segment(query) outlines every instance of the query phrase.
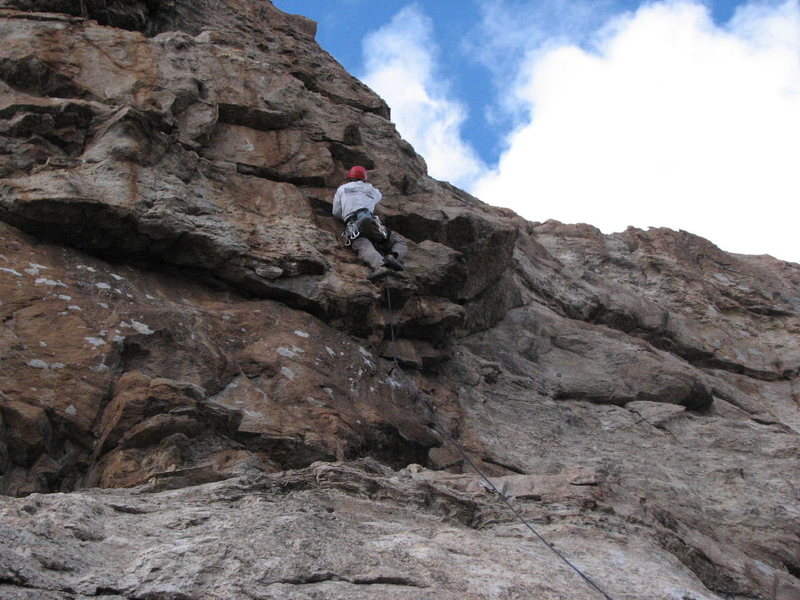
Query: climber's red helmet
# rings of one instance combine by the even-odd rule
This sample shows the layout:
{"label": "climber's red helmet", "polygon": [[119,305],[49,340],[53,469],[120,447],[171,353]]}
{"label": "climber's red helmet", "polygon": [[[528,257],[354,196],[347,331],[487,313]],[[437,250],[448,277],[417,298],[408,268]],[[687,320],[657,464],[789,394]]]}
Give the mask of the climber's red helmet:
{"label": "climber's red helmet", "polygon": [[348,179],[352,179],[367,180],[367,174],[366,169],[362,166],[354,166],[350,168],[347,177]]}

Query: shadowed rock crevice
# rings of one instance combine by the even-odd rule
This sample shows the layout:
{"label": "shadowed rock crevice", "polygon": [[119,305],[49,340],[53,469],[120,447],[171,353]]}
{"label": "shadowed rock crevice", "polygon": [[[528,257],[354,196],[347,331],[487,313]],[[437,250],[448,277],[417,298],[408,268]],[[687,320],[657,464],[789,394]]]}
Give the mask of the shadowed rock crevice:
{"label": "shadowed rock crevice", "polygon": [[321,186],[325,184],[325,177],[321,176],[293,176],[282,174],[280,170],[238,163],[236,165],[237,172],[243,175],[247,175],[262,178],[271,181],[290,183],[299,186]]}
{"label": "shadowed rock crevice", "polygon": [[29,55],[21,57],[0,57],[0,79],[17,91],[53,98],[74,98],[86,100],[99,100],[90,91],[78,85],[73,79],[58,71],[36,56]]}
{"label": "shadowed rock crevice", "polygon": [[90,465],[91,447],[92,440],[82,431],[76,431],[74,426],[52,411],[18,403],[0,398],[0,433],[3,437],[3,443],[0,447],[0,468],[3,474],[0,484],[0,493],[10,495],[25,495],[44,490],[63,492],[75,490],[83,479]]}
{"label": "shadowed rock crevice", "polygon": [[174,12],[170,10],[172,3],[161,0],[136,0],[132,1],[110,0],[81,0],[77,2],[72,0],[7,0],[8,6],[27,11],[63,13],[94,20],[102,25],[153,34],[157,33],[160,24],[174,17]]}
{"label": "shadowed rock crevice", "polygon": [[381,102],[377,104],[365,104],[332,92],[319,84],[318,76],[313,73],[296,71],[289,74],[302,82],[305,88],[311,92],[320,94],[324,96],[334,103],[347,105],[367,113],[371,113],[388,120],[390,117],[390,109],[385,103]]}
{"label": "shadowed rock crevice", "polygon": [[340,165],[342,170],[346,170],[348,165],[359,165],[363,166],[367,169],[374,169],[376,165],[374,161],[365,150],[361,148],[357,148],[334,141],[330,141],[328,148],[333,159]]}
{"label": "shadowed rock crevice", "polygon": [[699,381],[695,381],[688,385],[680,381],[667,388],[655,391],[633,391],[633,395],[628,395],[624,392],[611,388],[607,394],[596,394],[592,390],[572,389],[566,389],[558,390],[554,396],[554,400],[570,400],[585,401],[600,404],[610,404],[622,406],[631,402],[662,402],[684,406],[690,410],[702,412],[707,410],[713,404],[713,397],[710,391]]}
{"label": "shadowed rock crevice", "polygon": [[[0,118],[7,119],[1,131],[3,136],[14,140],[29,147],[38,148],[42,156],[47,156],[47,160],[38,159],[37,164],[52,162],[54,167],[58,165],[59,159],[77,158],[83,153],[87,140],[89,127],[101,109],[97,105],[75,101],[63,101],[55,100],[43,104],[29,103],[11,104],[0,108]],[[24,169],[29,172],[34,165]]]}
{"label": "shadowed rock crevice", "polygon": [[4,221],[20,228],[28,233],[54,242],[65,243],[90,252],[112,262],[122,262],[126,260],[151,260],[166,257],[179,258],[176,263],[195,267],[203,265],[186,260],[189,256],[200,256],[204,254],[203,244],[213,253],[215,249],[212,241],[198,233],[194,235],[187,231],[169,231],[157,222],[147,223],[140,220],[135,212],[125,207],[111,206],[103,202],[87,198],[65,198],[57,200],[43,200],[25,203],[24,210],[12,204],[0,205],[0,214]]}
{"label": "shadowed rock crevice", "polygon": [[221,103],[218,106],[218,118],[220,122],[235,125],[239,125],[262,131],[267,131],[287,128],[302,118],[304,114],[302,110],[286,111],[257,109],[253,107]]}
{"label": "shadowed rock crevice", "polygon": [[412,439],[406,439],[394,426],[387,424],[377,424],[367,431],[363,444],[349,448],[345,456],[349,460],[367,457],[377,460],[393,469],[398,470],[412,464],[428,465],[428,453],[431,447],[431,441],[426,445]]}
{"label": "shadowed rock crevice", "polygon": [[413,580],[402,576],[378,576],[358,578],[350,578],[332,573],[326,572],[324,573],[313,573],[298,577],[284,579],[268,582],[267,585],[283,584],[287,585],[300,586],[330,581],[346,583],[354,585],[386,585],[419,588],[429,587]]}
{"label": "shadowed rock crevice", "polygon": [[714,369],[743,375],[758,380],[770,382],[785,379],[791,379],[792,377],[789,373],[766,370],[762,371],[753,369],[739,363],[731,362],[712,357],[704,357],[688,361],[698,368],[705,369]]}

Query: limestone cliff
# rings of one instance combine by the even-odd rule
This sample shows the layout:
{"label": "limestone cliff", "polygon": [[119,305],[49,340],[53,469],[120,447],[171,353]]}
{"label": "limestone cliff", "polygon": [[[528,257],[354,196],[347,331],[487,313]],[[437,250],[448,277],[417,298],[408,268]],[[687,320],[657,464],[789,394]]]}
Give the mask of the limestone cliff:
{"label": "limestone cliff", "polygon": [[[589,226],[528,222],[427,176],[424,160],[396,134],[387,105],[316,45],[314,22],[278,11],[267,0],[0,0],[0,493],[0,598],[598,598],[482,486],[447,438],[456,439],[518,509],[615,599],[800,598],[800,415],[800,265],[727,253],[686,232],[632,230],[608,236]],[[378,287],[365,280],[367,270],[340,240],[341,225],[330,216],[332,193],[351,164],[363,164],[384,194],[383,219],[410,243],[407,276]]]}

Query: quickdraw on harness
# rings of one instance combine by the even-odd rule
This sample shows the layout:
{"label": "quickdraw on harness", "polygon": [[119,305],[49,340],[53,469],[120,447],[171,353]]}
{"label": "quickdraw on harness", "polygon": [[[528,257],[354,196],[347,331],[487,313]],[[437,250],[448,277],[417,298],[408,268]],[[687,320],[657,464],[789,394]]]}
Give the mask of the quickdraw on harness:
{"label": "quickdraw on harness", "polygon": [[357,224],[367,218],[371,219],[371,226],[384,240],[388,238],[388,232],[378,216],[372,213],[367,209],[360,209],[353,213],[347,217],[345,229],[341,234],[344,239],[345,246],[350,246],[354,240],[360,236],[361,232]]}
{"label": "quickdraw on harness", "polygon": [[355,239],[359,237],[360,233],[357,225],[355,221],[350,221],[346,223],[345,230],[341,234],[344,240],[344,244],[349,247]]}

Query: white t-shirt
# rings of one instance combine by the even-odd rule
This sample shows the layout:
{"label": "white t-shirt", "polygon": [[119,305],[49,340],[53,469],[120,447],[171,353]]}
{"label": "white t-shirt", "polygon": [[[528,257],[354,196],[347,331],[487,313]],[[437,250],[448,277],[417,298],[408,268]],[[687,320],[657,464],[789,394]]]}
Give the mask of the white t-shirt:
{"label": "white t-shirt", "polygon": [[334,216],[344,220],[352,213],[363,208],[373,212],[375,207],[382,199],[382,195],[380,191],[371,184],[360,180],[345,183],[338,188],[334,196],[332,212]]}

